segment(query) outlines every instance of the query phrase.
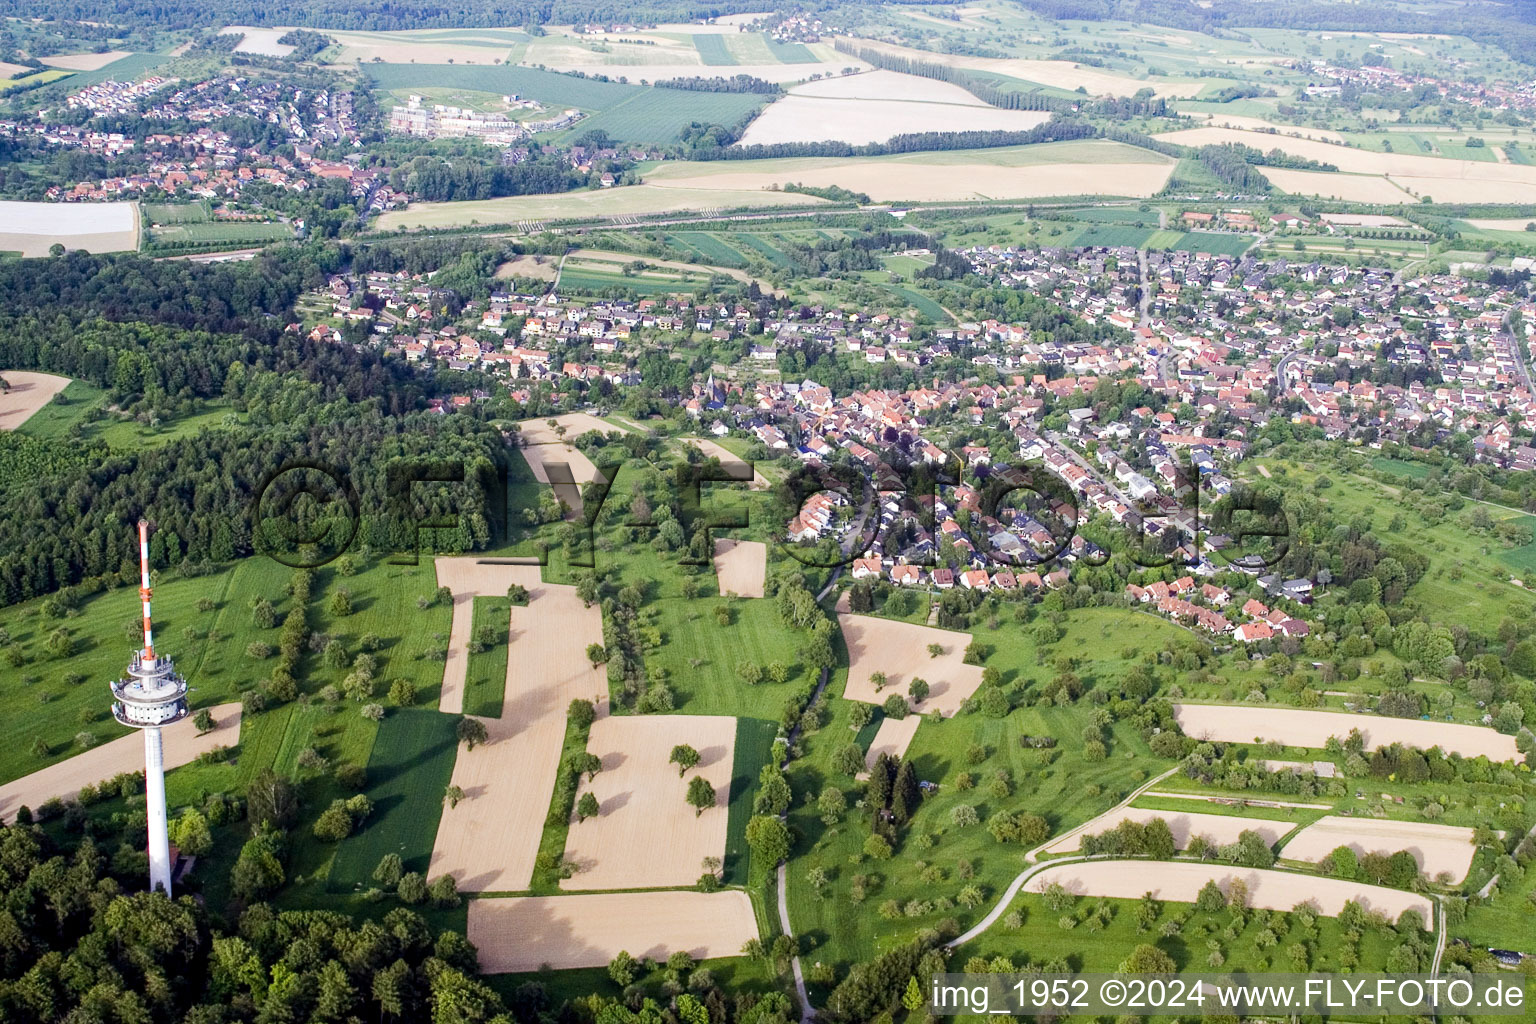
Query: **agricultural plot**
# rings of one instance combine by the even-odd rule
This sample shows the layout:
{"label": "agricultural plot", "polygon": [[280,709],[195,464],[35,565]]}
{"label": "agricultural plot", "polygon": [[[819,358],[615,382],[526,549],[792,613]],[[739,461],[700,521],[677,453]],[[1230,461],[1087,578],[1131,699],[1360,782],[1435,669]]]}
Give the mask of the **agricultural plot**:
{"label": "agricultural plot", "polygon": [[744,262],[742,254],[715,235],[705,231],[681,231],[672,233],[667,236],[668,241],[694,252],[707,263],[725,267],[740,267]]}
{"label": "agricultural plot", "polygon": [[730,236],[735,240],[746,246],[766,259],[776,267],[783,268],[789,268],[790,260],[786,254],[759,235],[750,233],[739,233]]}
{"label": "agricultural plot", "polygon": [[901,719],[882,717],[874,734],[866,750],[865,762],[866,770],[871,769],[880,756],[887,755],[900,759],[904,757],[923,719],[918,715],[909,715]]}
{"label": "agricultural plot", "polygon": [[766,36],[764,40],[773,58],[782,63],[791,64],[818,63],[819,59],[803,43],[782,41]]}
{"label": "agricultural plot", "polygon": [[1150,871],[1145,861],[1104,860],[1051,867],[1034,876],[1027,885],[1029,891],[1039,893],[1055,882],[1075,894],[1120,899],[1137,899],[1150,890],[1155,899],[1192,903],[1205,883],[1213,881],[1226,893],[1234,880],[1241,880],[1247,887],[1250,907],[1287,912],[1304,903],[1311,903],[1324,916],[1337,917],[1347,901],[1356,901],[1367,911],[1377,911],[1394,921],[1406,910],[1415,910],[1426,925],[1434,920],[1430,899],[1417,894],[1358,882],[1264,869],[1237,868],[1223,865],[1185,862],[1160,862]]}
{"label": "agricultural plot", "polygon": [[230,26],[223,29],[221,34],[239,34],[243,37],[233,52],[278,57],[285,57],[292,53],[295,47],[277,42],[288,30],[283,28],[256,28],[248,26]]}
{"label": "agricultural plot", "polygon": [[727,48],[724,36],[717,34],[702,34],[693,36],[693,41],[703,64],[710,66],[722,66],[735,65],[737,61]]}
{"label": "agricultural plot", "polygon": [[339,45],[339,51],[327,51],[326,58],[333,64],[354,66],[358,63],[386,62],[439,64],[451,61],[457,64],[489,65],[498,61],[509,64],[518,60],[530,38],[524,31],[505,28],[476,28],[396,31],[326,31]]}
{"label": "agricultural plot", "polygon": [[745,146],[800,142],[839,141],[857,145],[884,142],[898,134],[953,131],[1024,131],[1043,123],[1051,115],[1038,111],[1007,110],[993,107],[903,100],[826,98],[791,94],[774,102],[747,128],[736,145]]}
{"label": "agricultural plot", "polygon": [[1206,87],[1206,82],[1193,79],[1145,79],[1061,60],[1044,60],[1021,58],[992,58],[932,52],[858,38],[857,45],[914,60],[940,64],[980,72],[987,72],[1034,86],[1045,86],[1071,93],[1081,87],[1090,95],[1132,96],[1144,88],[1151,88],[1156,96],[1167,98],[1193,97]]}
{"label": "agricultural plot", "polygon": [[637,88],[632,94],[608,106],[600,112],[579,122],[571,131],[578,135],[597,130],[605,131],[614,141],[622,143],[671,143],[678,139],[682,130],[694,122],[734,125],[747,118],[765,102],[765,97],[750,93],[717,93],[655,88]]}
{"label": "agricultural plot", "polygon": [[481,631],[488,631],[496,639],[482,651],[469,650],[463,694],[463,713],[485,717],[501,717],[508,665],[507,627],[510,604],[505,596],[483,596],[473,598],[472,633],[473,643],[478,644]]}
{"label": "agricultural plot", "polygon": [[[71,77],[72,72],[62,69],[54,68],[31,74],[19,79],[0,78],[0,97],[12,92],[23,91],[49,84]],[[31,70],[17,65],[7,65],[7,67],[18,68],[23,71]]]}
{"label": "agricultural plot", "polygon": [[[753,812],[753,804],[760,787],[760,771],[773,755],[773,747],[779,732],[778,723],[760,718],[737,718],[737,724],[727,817],[727,831],[722,880],[725,885],[746,885],[749,881],[751,862],[750,848],[745,836],[746,826]],[[764,871],[773,865],[759,865]]]}
{"label": "agricultural plot", "polygon": [[[698,880],[704,857],[723,857],[726,844],[728,795],[732,784],[736,719],[722,716],[661,715],[609,715],[592,723],[586,751],[601,758],[602,770],[580,785],[580,793],[591,793],[599,803],[596,817],[573,821],[567,834],[565,857],[578,870],[560,884],[566,890],[606,890],[691,885]],[[689,790],[694,778],[703,778],[713,788],[714,804],[701,810],[688,803]],[[698,753],[699,763],[684,775],[668,758],[676,745],[688,745]]]}
{"label": "agricultural plot", "polygon": [[763,542],[741,541],[724,538],[716,538],[714,546],[714,562],[718,577],[719,593],[736,595],[747,598],[760,598],[764,596],[764,583],[766,571],[766,546]]}
{"label": "agricultural plot", "polygon": [[[930,685],[929,696],[914,706],[923,713],[935,711],[952,717],[981,684],[982,667],[963,663],[968,634],[863,615],[848,614],[846,592],[838,601],[838,620],[849,656],[848,682],[843,695],[846,699],[881,705],[892,693],[905,696],[913,678],[922,678]],[[878,690],[872,676],[884,674],[884,685]],[[941,649],[939,655],[930,655],[928,647],[935,644]]]}
{"label": "agricultural plot", "polygon": [[[825,205],[825,200],[812,196],[745,188],[661,187],[645,184],[619,188],[456,202],[412,204],[403,210],[386,211],[376,220],[377,231],[504,224],[549,220],[619,220],[671,212],[710,211],[739,208]],[[4,248],[4,236],[0,234],[0,249]]]}
{"label": "agricultural plot", "polygon": [[62,54],[42,58],[42,62],[50,67],[79,72],[96,72],[130,55],[127,51],[110,51],[70,54]]}
{"label": "agricultural plot", "polygon": [[1212,232],[1193,231],[1182,234],[1175,242],[1166,246],[1167,249],[1208,253],[1215,255],[1239,256],[1251,248],[1256,240],[1254,236],[1248,235]]}
{"label": "agricultural plot", "polygon": [[1186,736],[1223,742],[1251,743],[1273,740],[1283,745],[1319,749],[1323,748],[1330,737],[1344,738],[1357,728],[1365,740],[1366,749],[1398,743],[1426,750],[1433,746],[1468,757],[1486,756],[1495,762],[1519,759],[1514,738],[1484,727],[1454,723],[1281,708],[1193,704],[1173,704],[1175,715]]}
{"label": "agricultural plot", "polygon": [[1453,884],[1461,883],[1470,869],[1475,851],[1472,829],[1458,826],[1352,817],[1328,816],[1302,829],[1283,847],[1282,856],[1288,859],[1315,862],[1321,861],[1340,846],[1347,846],[1359,856],[1374,853],[1388,855],[1401,851],[1410,852],[1422,872],[1432,879],[1444,875]]}
{"label": "agricultural plot", "polygon": [[1082,247],[1118,247],[1143,248],[1154,233],[1153,229],[1115,225],[1095,225],[1080,231],[1072,245]]}
{"label": "agricultural plot", "polygon": [[30,371],[7,370],[0,374],[8,386],[0,394],[0,430],[17,430],[71,383],[69,378],[57,375]]}
{"label": "agricultural plot", "polygon": [[697,960],[736,956],[747,941],[759,936],[750,897],[741,889],[710,893],[676,891],[590,894],[472,900],[469,906],[467,936],[479,951],[480,970],[491,974],[605,966],[622,950],[634,957],[663,961],[671,952],[686,951]]}
{"label": "agricultural plot", "polygon": [[17,252],[27,257],[47,256],[52,245],[61,244],[71,250],[81,249],[94,253],[136,250],[139,242],[139,210],[137,202],[91,203],[61,203],[0,201],[0,252]]}
{"label": "agricultural plot", "polygon": [[392,852],[400,856],[404,870],[426,873],[435,840],[443,794],[452,773],[456,746],[455,717],[426,709],[404,708],[391,710],[379,726],[367,765],[367,790],[374,807],[364,830],[346,839],[336,853],[328,878],[331,889],[340,891],[371,886],[372,873],[383,856]]}
{"label": "agricultural plot", "polygon": [[293,239],[293,229],[286,224],[278,223],[239,221],[210,221],[206,222],[186,222],[151,227],[148,233],[148,243],[153,246],[206,245],[235,245],[254,244]]}

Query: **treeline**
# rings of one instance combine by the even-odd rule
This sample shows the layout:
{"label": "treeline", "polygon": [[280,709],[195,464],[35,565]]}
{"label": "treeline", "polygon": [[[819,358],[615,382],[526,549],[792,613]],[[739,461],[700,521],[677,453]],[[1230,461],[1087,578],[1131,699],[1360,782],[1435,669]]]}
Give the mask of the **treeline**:
{"label": "treeline", "polygon": [[1178,159],[1187,154],[1187,147],[1159,140],[1144,133],[1117,127],[1106,127],[1101,131],[1104,138],[1140,148]]}
{"label": "treeline", "polygon": [[836,202],[850,202],[867,205],[873,201],[867,193],[854,191],[835,185],[817,187],[804,185],[797,183],[787,183],[782,187],[784,192],[810,195]]}
{"label": "treeline", "polygon": [[970,261],[958,252],[947,248],[940,248],[937,252],[935,262],[917,271],[914,276],[918,278],[937,280],[959,280],[972,272]]}
{"label": "treeline", "polygon": [[422,201],[470,200],[533,194],[559,193],[587,187],[590,177],[558,157],[541,155],[516,165],[494,165],[477,161],[460,161],[421,156],[395,168],[390,175],[391,185]]}
{"label": "treeline", "polygon": [[307,60],[319,54],[334,42],[330,37],[321,33],[300,29],[292,29],[277,40],[279,44],[294,47],[288,58],[294,60]]}
{"label": "treeline", "polygon": [[877,253],[905,244],[926,244],[926,237],[916,233],[880,231],[829,239],[821,237],[811,244],[783,246],[783,250],[790,263],[791,272],[810,277],[819,277],[833,272],[878,269],[884,265]]}
{"label": "treeline", "polygon": [[833,43],[837,51],[882,69],[942,81],[959,86],[989,105],[1004,109],[1066,112],[1075,109],[1073,101],[1036,92],[1021,92],[1002,89],[961,69],[936,62],[917,60],[867,47],[857,46],[839,37]]}
{"label": "treeline", "polygon": [[1243,152],[1249,148],[1232,144],[1206,145],[1197,150],[1195,155],[1200,164],[1222,183],[1237,191],[1255,193],[1267,193],[1271,187],[1268,179],[1255,169]]}
{"label": "treeline", "polygon": [[657,81],[652,84],[656,87],[690,91],[728,93],[752,93],[775,95],[782,93],[783,89],[779,84],[746,74],[739,74],[728,78],[720,76],[712,77],[702,77],[698,76]]}
{"label": "treeline", "polygon": [[696,160],[741,160],[813,156],[860,157],[916,152],[992,148],[1094,138],[1100,133],[1096,127],[1086,122],[1070,119],[1055,119],[1030,129],[1021,131],[985,130],[911,133],[894,136],[888,142],[859,145],[835,141],[813,142],[794,142],[745,146],[722,145],[717,147],[693,149],[689,157]]}

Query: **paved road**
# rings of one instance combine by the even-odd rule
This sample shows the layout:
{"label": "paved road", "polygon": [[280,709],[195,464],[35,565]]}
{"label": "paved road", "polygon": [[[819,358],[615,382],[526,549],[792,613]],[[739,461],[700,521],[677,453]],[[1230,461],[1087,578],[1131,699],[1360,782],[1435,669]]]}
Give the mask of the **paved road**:
{"label": "paved road", "polygon": [[[1091,820],[1059,836],[1054,836],[1025,854],[1025,858],[1029,865],[1023,872],[1016,876],[992,910],[972,928],[946,945],[950,948],[954,948],[980,935],[1000,918],[1028,880],[1040,871],[1048,867],[1090,859],[1086,856],[1058,858],[1042,863],[1035,862],[1040,852],[1047,847],[1079,833],[1091,823]],[[1141,785],[1107,813],[1124,808],[1145,792],[1177,771],[1175,766]]]}
{"label": "paved road", "polygon": [[1093,479],[1098,482],[1116,499],[1128,508],[1137,509],[1137,504],[1110,479],[1106,477],[1097,469],[1080,456],[1059,433],[1051,431],[1042,431],[1042,435],[1053,444],[1076,465],[1087,473]]}
{"label": "paved road", "polygon": [[1140,300],[1138,327],[1148,327],[1150,320],[1150,314],[1151,292],[1149,282],[1149,271],[1147,254],[1145,249],[1137,249],[1138,260]]}

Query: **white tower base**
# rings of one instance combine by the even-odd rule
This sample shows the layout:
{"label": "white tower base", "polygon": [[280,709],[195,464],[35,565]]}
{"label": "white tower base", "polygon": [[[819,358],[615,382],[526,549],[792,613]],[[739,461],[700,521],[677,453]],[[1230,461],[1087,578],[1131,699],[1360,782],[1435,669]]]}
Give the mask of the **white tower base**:
{"label": "white tower base", "polygon": [[151,891],[162,888],[167,896],[171,896],[171,867],[168,837],[168,826],[165,793],[162,737],[160,728],[145,728],[144,732],[146,764],[145,782],[146,790],[149,871]]}

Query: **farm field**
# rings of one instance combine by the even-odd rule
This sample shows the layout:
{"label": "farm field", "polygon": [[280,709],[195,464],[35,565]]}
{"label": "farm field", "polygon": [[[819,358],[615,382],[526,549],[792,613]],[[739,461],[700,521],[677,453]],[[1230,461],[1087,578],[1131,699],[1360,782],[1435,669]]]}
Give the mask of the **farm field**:
{"label": "farm field", "polygon": [[762,598],[764,594],[764,582],[766,570],[766,546],[763,542],[739,541],[726,538],[716,538],[714,545],[714,557],[720,594],[737,594],[744,598]]}
{"label": "farm field", "polygon": [[1251,830],[1260,833],[1271,847],[1294,827],[1289,822],[1229,815],[1147,809],[1127,807],[1097,817],[1050,844],[1043,852],[1049,854],[1078,853],[1084,834],[1098,834],[1113,830],[1123,821],[1132,821],[1143,825],[1154,819],[1162,819],[1172,832],[1176,849],[1184,850],[1194,836],[1203,836],[1216,847],[1237,842],[1242,831]]}
{"label": "farm field", "polygon": [[1226,892],[1233,880],[1241,879],[1248,888],[1250,907],[1288,912],[1303,902],[1311,902],[1323,916],[1337,917],[1346,902],[1354,899],[1368,911],[1379,911],[1394,921],[1406,910],[1416,910],[1425,924],[1434,920],[1430,899],[1414,893],[1351,881],[1265,869],[1238,868],[1224,865],[1183,862],[1158,862],[1155,871],[1147,871],[1146,862],[1101,860],[1051,867],[1034,876],[1026,886],[1030,892],[1039,893],[1055,882],[1074,894],[1136,900],[1149,890],[1157,899],[1191,903],[1205,884],[1213,880]]}
{"label": "farm field", "polygon": [[[838,620],[848,652],[849,672],[844,698],[880,705],[893,693],[905,696],[911,679],[921,677],[930,684],[930,695],[914,707],[923,714],[934,711],[952,717],[981,684],[982,667],[963,663],[968,634],[863,615],[846,614],[846,595],[839,600]],[[876,673],[885,673],[886,689],[877,690],[870,677]],[[926,648],[937,643],[943,650],[938,656],[931,656]]]}
{"label": "farm field", "polygon": [[91,203],[49,203],[0,200],[0,252],[18,252],[27,257],[47,256],[51,245],[58,243],[69,249],[83,249],[89,252],[113,252],[137,249],[139,244],[139,210],[137,202]]}
{"label": "farm field", "polygon": [[1457,752],[1466,757],[1486,756],[1495,763],[1518,758],[1514,738],[1484,727],[1453,723],[1292,709],[1198,704],[1173,704],[1175,715],[1186,735],[1223,742],[1252,743],[1259,739],[1279,741],[1282,745],[1322,749],[1330,737],[1344,738],[1355,728],[1361,732],[1368,750],[1396,742],[1426,750],[1437,745],[1447,752]]}
{"label": "farm field", "polygon": [[1470,870],[1475,852],[1472,829],[1449,825],[1328,816],[1304,828],[1287,842],[1280,855],[1288,859],[1319,862],[1339,846],[1348,846],[1360,856],[1370,853],[1390,854],[1405,850],[1412,854],[1421,871],[1430,878],[1445,876],[1452,884],[1460,883]]}
{"label": "farm field", "polygon": [[[18,92],[59,81],[71,77],[72,71],[59,68],[52,68],[12,81],[10,74],[0,78],[0,97],[12,92]],[[14,65],[6,66],[23,71],[31,70],[23,66]]]}
{"label": "farm field", "polygon": [[332,891],[365,889],[373,885],[372,874],[382,857],[391,852],[400,856],[404,871],[427,873],[438,825],[438,814],[452,771],[457,743],[454,717],[428,709],[402,708],[392,709],[378,726],[367,765],[368,786],[365,791],[374,807],[364,829],[343,841],[336,854],[327,879]]}
{"label": "farm field", "polygon": [[240,34],[244,37],[235,48],[235,52],[277,57],[285,57],[295,50],[293,46],[282,44],[277,41],[289,31],[284,28],[257,28],[249,26],[229,26],[222,29],[221,34]]}
{"label": "farm field", "polygon": [[601,190],[439,203],[413,203],[404,209],[384,212],[376,221],[377,232],[418,228],[467,227],[477,225],[503,225],[542,220],[623,219],[673,212],[705,212],[758,207],[811,206],[826,202],[813,196],[770,192],[757,189],[666,187],[646,184]]}
{"label": "farm field", "polygon": [[[609,890],[693,885],[700,876],[704,857],[724,857],[737,725],[736,718],[721,716],[667,715],[607,715],[592,723],[586,751],[601,758],[603,767],[592,779],[582,781],[577,794],[592,793],[600,804],[596,817],[571,822],[564,855],[577,872],[559,883],[564,890]],[[692,778],[707,780],[715,792],[716,804],[700,813],[685,800]],[[678,744],[690,745],[700,756],[699,764],[684,776],[667,758]]]}
{"label": "farm field", "polygon": [[[144,742],[140,730],[131,730],[128,735],[88,750],[0,786],[0,821],[13,822],[20,807],[36,808],[48,799],[73,797],[83,787],[104,781],[121,773],[142,771],[144,764]],[[216,726],[206,734],[198,732],[191,716],[161,730],[166,770],[192,763],[199,755],[218,747],[233,747],[239,743],[243,707],[237,702],[210,707]]]}
{"label": "farm field", "polygon": [[901,719],[882,716],[877,729],[866,751],[865,760],[866,770],[870,770],[883,754],[898,758],[904,757],[923,720],[921,716],[913,714]]}
{"label": "farm field", "polygon": [[477,653],[471,650],[468,654],[462,704],[464,713],[484,717],[501,717],[508,666],[508,647],[506,634],[510,605],[506,596],[478,596],[471,599],[473,607],[471,636],[476,637],[485,629],[497,637],[490,647]]}
{"label": "farm field", "polygon": [[125,51],[110,50],[98,53],[85,53],[56,55],[41,59],[43,63],[51,67],[73,71],[88,72],[98,71],[131,54]]}
{"label": "farm field", "polygon": [[894,134],[977,130],[1024,131],[1050,119],[1046,112],[1005,110],[994,107],[911,99],[885,99],[802,94],[796,90],[772,104],[750,124],[736,145],[744,146],[799,142],[838,141],[856,145],[888,141]]}
{"label": "farm field", "polygon": [[507,28],[474,28],[470,29],[426,29],[397,31],[329,30],[325,33],[335,39],[340,48],[325,52],[325,59],[336,65],[354,65],[358,62],[397,62],[474,64],[513,63],[519,58],[530,37],[522,30]]}
{"label": "farm field", "polygon": [[622,950],[639,959],[665,960],[670,953],[684,950],[698,960],[735,956],[746,941],[759,935],[749,896],[739,889],[712,893],[673,891],[476,899],[469,903],[468,938],[478,948],[481,971],[497,973],[604,966]]}
{"label": "farm field", "polygon": [[293,229],[284,223],[225,221],[208,221],[204,222],[186,222],[150,227],[147,240],[151,246],[206,245],[252,245],[275,241],[289,240],[294,237]]}
{"label": "farm field", "polygon": [[647,175],[647,185],[669,190],[760,190],[793,183],[819,187],[834,185],[868,193],[877,201],[962,201],[1066,195],[1106,195],[1149,196],[1162,189],[1175,163],[1150,152],[1114,142],[1092,140],[979,150],[925,152],[868,158],[831,158],[815,157],[664,164]]}
{"label": "farm field", "polygon": [[518,670],[510,673],[501,718],[485,720],[489,740],[473,750],[461,749],[456,757],[451,781],[468,795],[456,806],[444,809],[431,860],[430,875],[453,874],[461,892],[519,891],[528,889],[558,769],[569,702],[577,698],[603,702],[607,688],[606,675],[586,659],[587,644],[603,642],[601,611],[583,606],[573,587],[542,583],[538,566],[484,565],[474,568],[496,582],[483,585],[504,594],[510,583],[519,582],[531,592],[528,605],[511,607],[511,642],[507,658]]}
{"label": "farm field", "polygon": [[16,370],[5,370],[0,373],[8,387],[0,393],[0,430],[17,430],[53,400],[54,396],[65,390],[72,383],[69,378],[53,374]]}

